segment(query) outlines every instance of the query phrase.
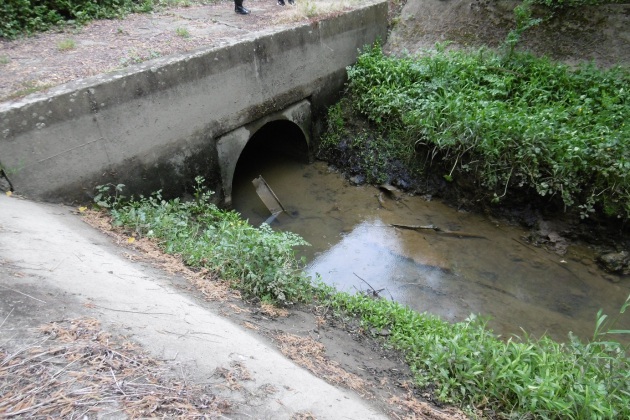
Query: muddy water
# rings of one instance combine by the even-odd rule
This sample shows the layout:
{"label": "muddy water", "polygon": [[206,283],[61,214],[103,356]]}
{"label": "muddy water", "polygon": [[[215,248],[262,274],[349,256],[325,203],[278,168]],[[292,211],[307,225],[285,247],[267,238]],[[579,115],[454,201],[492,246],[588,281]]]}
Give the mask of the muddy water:
{"label": "muddy water", "polygon": [[[434,201],[429,202],[419,197],[404,196],[398,202],[370,186],[353,187],[324,163],[304,164],[282,158],[257,156],[253,161],[239,162],[233,197],[235,209],[256,226],[269,218],[269,212],[255,193],[251,180],[261,173],[288,211],[270,224],[276,229],[297,232],[313,246],[299,251],[309,260],[308,273],[319,273],[326,282],[348,292],[381,290],[381,296],[399,301],[421,312],[436,314],[449,321],[462,321],[472,313],[490,316],[489,326],[497,333],[506,336],[526,332],[537,337],[545,333],[558,340],[566,340],[569,330],[583,338],[591,337],[596,312],[601,308],[614,315],[630,292],[630,284],[627,280],[617,284],[604,279],[593,262],[593,256],[588,249],[572,248],[562,257],[528,245],[520,238],[526,235],[526,231],[477,215],[458,211]],[[425,229],[415,230],[393,227],[392,225],[434,225],[449,233]],[[619,327],[630,328],[630,316],[626,315]]]}

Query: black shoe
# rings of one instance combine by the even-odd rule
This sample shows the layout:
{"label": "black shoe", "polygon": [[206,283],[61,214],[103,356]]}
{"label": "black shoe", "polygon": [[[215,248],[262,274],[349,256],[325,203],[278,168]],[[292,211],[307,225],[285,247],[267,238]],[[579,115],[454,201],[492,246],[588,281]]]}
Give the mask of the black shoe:
{"label": "black shoe", "polygon": [[290,5],[294,5],[295,4],[295,0],[288,0],[288,2]]}
{"label": "black shoe", "polygon": [[277,0],[277,4],[281,6],[285,6],[285,4],[284,0]]}
{"label": "black shoe", "polygon": [[245,15],[250,14],[250,10],[245,8],[246,7],[240,6],[236,6],[235,8],[235,12],[238,14]]}

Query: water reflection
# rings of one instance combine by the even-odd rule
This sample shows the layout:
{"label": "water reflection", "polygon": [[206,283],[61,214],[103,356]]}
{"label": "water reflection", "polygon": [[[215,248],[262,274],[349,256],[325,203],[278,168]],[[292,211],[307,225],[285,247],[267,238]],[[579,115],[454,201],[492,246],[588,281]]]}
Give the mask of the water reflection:
{"label": "water reflection", "polygon": [[[381,295],[401,302],[419,311],[433,313],[451,321],[462,321],[472,313],[490,316],[490,327],[501,335],[522,334],[522,329],[536,336],[546,333],[559,340],[565,340],[569,330],[584,338],[591,337],[596,311],[601,308],[614,315],[630,292],[630,284],[627,280],[614,284],[606,280],[593,263],[593,256],[589,249],[573,248],[563,257],[529,246],[520,238],[527,233],[517,227],[507,226],[479,215],[460,212],[436,202],[428,202],[419,197],[404,197],[401,201],[379,198],[380,190],[369,186],[354,187],[322,162],[308,165],[273,156],[262,157],[256,153],[256,159],[240,163],[233,190],[234,207],[255,225],[264,221],[270,214],[255,193],[250,181],[260,174],[264,177],[288,211],[271,224],[275,229],[288,230],[302,235],[313,246],[299,251],[311,261],[307,268],[311,274],[320,273],[326,282],[346,291],[382,290]],[[461,232],[469,236],[446,235],[430,230],[399,229],[390,224],[419,225],[435,225],[445,230]],[[630,329],[630,317],[626,316],[619,328]]]}

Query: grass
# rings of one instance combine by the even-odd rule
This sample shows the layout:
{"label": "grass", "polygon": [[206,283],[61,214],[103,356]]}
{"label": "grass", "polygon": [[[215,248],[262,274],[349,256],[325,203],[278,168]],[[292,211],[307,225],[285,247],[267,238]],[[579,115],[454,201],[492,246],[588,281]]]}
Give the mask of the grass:
{"label": "grass", "polygon": [[161,56],[160,52],[149,50],[147,54],[142,55],[138,51],[134,49],[130,49],[125,57],[121,58],[119,61],[119,65],[122,67],[126,67],[135,64],[141,63]]}
{"label": "grass", "polygon": [[189,7],[193,5],[215,4],[216,0],[103,0],[96,1],[86,0],[68,0],[61,2],[39,2],[34,5],[27,1],[9,0],[11,1],[0,3],[0,13],[4,17],[0,21],[0,38],[15,39],[19,37],[49,30],[56,27],[61,27],[69,25],[82,25],[97,19],[120,19],[131,13],[147,13],[157,10],[175,7]]}
{"label": "grass", "polygon": [[57,49],[60,51],[67,51],[72,50],[76,48],[76,41],[72,39],[67,39],[60,41],[57,45]]}
{"label": "grass", "polygon": [[181,37],[184,38],[189,38],[191,35],[188,29],[187,28],[179,27],[176,30],[176,34]]}
{"label": "grass", "polygon": [[109,209],[115,225],[124,227],[132,236],[153,238],[166,253],[179,255],[191,267],[214,271],[247,296],[286,305],[297,302],[312,302],[332,309],[339,317],[359,319],[365,330],[388,329],[390,333],[385,344],[402,352],[413,371],[418,385],[432,387],[440,401],[456,404],[472,413],[479,411],[502,418],[630,418],[630,365],[626,350],[614,337],[630,331],[616,329],[615,324],[630,305],[630,295],[616,318],[609,318],[600,311],[597,316],[592,340],[584,343],[572,336],[566,345],[544,337],[536,341],[526,335],[503,340],[495,336],[480,318],[472,316],[464,322],[452,324],[432,315],[416,312],[395,302],[372,298],[361,294],[351,295],[307,278],[293,252],[294,247],[306,245],[304,240],[294,234],[274,232],[266,224],[259,228],[252,227],[235,212],[221,210],[210,203],[211,193],[202,189],[203,179],[197,178],[198,185],[194,200],[184,202],[179,199],[163,200],[159,193],[130,200],[122,196],[123,185],[99,187],[95,201],[98,206]]}
{"label": "grass", "polygon": [[43,91],[55,85],[48,83],[41,83],[37,81],[27,81],[22,84],[23,88],[11,94],[6,96],[7,97],[0,98],[1,101],[17,99],[28,95],[34,93]]}
{"label": "grass", "polygon": [[357,0],[332,1],[328,0],[296,0],[295,5],[289,5],[287,1],[285,6],[275,19],[275,23],[287,23],[301,21],[307,19],[312,19],[318,17],[336,13],[347,8],[356,3]]}
{"label": "grass", "polygon": [[[390,345],[403,352],[420,386],[433,385],[441,401],[457,404],[471,412],[478,410],[508,418],[628,418],[630,414],[630,361],[627,357],[627,348],[609,338],[614,334],[626,334],[630,331],[614,331],[614,321],[610,321],[600,312],[597,317],[597,328],[592,341],[584,344],[572,336],[569,344],[560,344],[546,337],[536,341],[527,336],[510,338],[506,341],[498,339],[478,317],[471,316],[466,322],[451,324],[429,314],[420,314],[395,302],[373,299],[363,295],[350,295],[333,291],[324,297],[340,312],[359,317],[367,328],[385,328],[391,331]],[[630,295],[621,311],[625,311],[630,304]]]}
{"label": "grass", "polygon": [[[579,211],[583,218],[595,212],[622,219],[630,217],[630,116],[630,73],[620,68],[604,70],[588,65],[575,69],[527,54],[512,52],[509,57],[483,49],[471,52],[446,51],[442,46],[419,57],[394,58],[385,56],[378,45],[364,51],[349,71],[348,95],[345,100],[355,114],[368,120],[375,135],[397,145],[407,161],[429,166],[437,162],[449,169],[442,174],[448,182],[460,177],[473,180],[483,187],[493,202],[499,202],[505,195],[531,193],[560,201],[566,208]],[[343,147],[345,118],[336,116],[341,121],[330,125],[329,138],[323,142],[327,148]],[[426,154],[421,156],[416,153],[421,150]]]}

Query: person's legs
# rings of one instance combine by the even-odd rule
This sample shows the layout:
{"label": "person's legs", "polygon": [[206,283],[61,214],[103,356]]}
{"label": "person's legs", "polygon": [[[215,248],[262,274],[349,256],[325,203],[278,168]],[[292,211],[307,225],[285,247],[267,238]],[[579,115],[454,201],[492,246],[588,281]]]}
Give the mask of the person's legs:
{"label": "person's legs", "polygon": [[239,14],[245,15],[250,13],[250,10],[249,10],[244,7],[243,6],[243,0],[235,0],[235,11],[238,15]]}

